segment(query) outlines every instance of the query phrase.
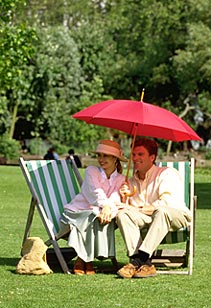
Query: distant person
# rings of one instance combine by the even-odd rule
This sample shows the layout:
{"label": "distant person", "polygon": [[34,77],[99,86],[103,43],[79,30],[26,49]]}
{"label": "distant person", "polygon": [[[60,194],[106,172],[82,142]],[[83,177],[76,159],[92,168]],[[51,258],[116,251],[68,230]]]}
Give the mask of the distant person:
{"label": "distant person", "polygon": [[59,155],[56,153],[54,148],[52,147],[50,148],[49,148],[47,152],[44,156],[44,160],[57,160],[59,159]]}
{"label": "distant person", "polygon": [[28,151],[27,144],[26,146],[26,141],[24,140],[22,140],[21,144],[21,148],[23,153],[27,153]]}
{"label": "distant person", "polygon": [[68,159],[70,155],[71,156],[73,157],[77,167],[80,168],[82,167],[82,164],[80,159],[78,155],[76,155],[73,149],[70,149],[68,152],[69,156],[66,158]]}

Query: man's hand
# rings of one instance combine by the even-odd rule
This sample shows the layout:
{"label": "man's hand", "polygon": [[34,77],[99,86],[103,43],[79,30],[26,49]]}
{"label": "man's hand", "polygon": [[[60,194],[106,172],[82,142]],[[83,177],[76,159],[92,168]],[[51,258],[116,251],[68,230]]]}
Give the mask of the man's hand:
{"label": "man's hand", "polygon": [[152,216],[153,212],[154,214],[155,208],[153,205],[145,205],[140,207],[141,212],[142,212],[147,215],[150,216]]}
{"label": "man's hand", "polygon": [[109,205],[105,205],[102,209],[103,210],[99,213],[98,218],[101,224],[106,224],[110,222],[111,222],[112,218],[112,213],[111,209]]}
{"label": "man's hand", "polygon": [[119,191],[122,198],[123,198],[128,194],[130,194],[130,190],[128,182],[124,182],[121,186]]}
{"label": "man's hand", "polygon": [[126,204],[123,202],[116,202],[116,206],[118,210],[120,210],[126,207]]}
{"label": "man's hand", "polygon": [[121,197],[121,201],[124,203],[127,203],[128,199],[128,197],[133,196],[136,192],[136,187],[134,186],[132,193],[129,186],[129,183],[128,182],[124,182],[121,186],[119,192]]}

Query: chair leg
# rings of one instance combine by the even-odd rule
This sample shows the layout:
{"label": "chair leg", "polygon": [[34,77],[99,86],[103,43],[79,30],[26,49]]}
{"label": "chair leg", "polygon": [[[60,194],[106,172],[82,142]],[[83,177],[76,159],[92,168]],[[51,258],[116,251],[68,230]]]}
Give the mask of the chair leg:
{"label": "chair leg", "polygon": [[70,269],[69,269],[65,260],[60,249],[56,240],[52,240],[52,244],[54,248],[56,256],[57,256],[59,262],[64,273],[69,274],[71,274]]}
{"label": "chair leg", "polygon": [[22,243],[22,247],[28,237],[30,236],[30,231],[33,219],[35,209],[36,201],[33,197],[32,197],[30,206],[27,219],[24,235]]}
{"label": "chair leg", "polygon": [[114,271],[118,271],[119,269],[118,261],[117,261],[116,257],[112,257],[111,259],[114,270]]}

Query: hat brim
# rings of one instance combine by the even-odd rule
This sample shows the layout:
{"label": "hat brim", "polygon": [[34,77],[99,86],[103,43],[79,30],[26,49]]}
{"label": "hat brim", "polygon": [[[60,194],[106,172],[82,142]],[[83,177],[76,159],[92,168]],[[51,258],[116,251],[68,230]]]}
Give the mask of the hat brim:
{"label": "hat brim", "polygon": [[107,152],[106,154],[106,151],[101,152],[99,151],[91,151],[91,152],[96,154],[101,153],[109,155],[116,157],[121,161],[124,162],[128,162],[128,159],[126,157],[122,156],[117,156]]}

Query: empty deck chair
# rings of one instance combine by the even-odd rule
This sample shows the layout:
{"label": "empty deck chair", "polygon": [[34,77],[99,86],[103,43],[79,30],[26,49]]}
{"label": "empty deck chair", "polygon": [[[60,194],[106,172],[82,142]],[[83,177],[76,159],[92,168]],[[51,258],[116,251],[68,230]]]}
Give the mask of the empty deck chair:
{"label": "empty deck chair", "polygon": [[54,250],[63,271],[69,274],[70,272],[61,250],[57,242],[64,234],[64,232],[60,233],[60,223],[59,219],[63,211],[63,205],[71,201],[75,195],[79,192],[82,183],[82,179],[73,159],[71,157],[67,160],[36,160],[26,161],[22,158],[18,159],[27,183],[32,195],[32,197],[29,211],[24,235],[23,244],[30,235],[30,230],[32,223],[34,212],[36,206],[49,237],[49,239],[46,243],[48,246],[53,245]]}
{"label": "empty deck chair", "polygon": [[[193,268],[194,244],[195,240],[194,236],[195,232],[195,216],[196,200],[196,196],[194,196],[194,160],[192,157],[191,161],[169,162],[161,162],[157,164],[160,166],[166,166],[176,168],[179,172],[183,180],[183,191],[180,193],[183,194],[185,203],[190,210],[193,218],[189,228],[183,228],[177,231],[169,232],[164,239],[161,244],[165,244],[157,248],[152,257],[152,263],[160,267],[166,267],[169,269],[163,270],[164,269],[158,270],[158,273],[171,274],[187,274],[191,275]],[[177,243],[183,243],[184,249],[178,249]],[[170,248],[174,245],[169,245],[167,249],[165,248],[166,244],[175,244],[176,247]],[[188,269],[179,271],[177,267],[183,267]],[[142,234],[143,238],[146,233],[146,229]]]}

